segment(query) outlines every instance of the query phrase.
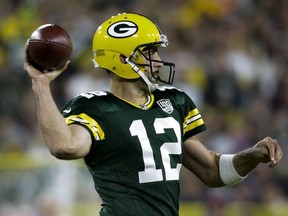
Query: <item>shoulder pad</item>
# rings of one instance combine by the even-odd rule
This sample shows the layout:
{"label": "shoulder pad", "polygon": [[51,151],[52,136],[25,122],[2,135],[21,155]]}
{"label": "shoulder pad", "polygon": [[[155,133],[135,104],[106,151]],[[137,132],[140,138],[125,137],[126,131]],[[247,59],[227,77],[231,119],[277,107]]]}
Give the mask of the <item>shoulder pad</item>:
{"label": "shoulder pad", "polygon": [[183,92],[181,90],[173,86],[158,86],[157,89],[161,91],[172,90],[177,90],[181,92]]}
{"label": "shoulder pad", "polygon": [[96,96],[107,96],[108,94],[107,92],[103,91],[94,91],[92,92],[82,93],[77,96],[78,97],[84,97],[88,99],[90,99]]}

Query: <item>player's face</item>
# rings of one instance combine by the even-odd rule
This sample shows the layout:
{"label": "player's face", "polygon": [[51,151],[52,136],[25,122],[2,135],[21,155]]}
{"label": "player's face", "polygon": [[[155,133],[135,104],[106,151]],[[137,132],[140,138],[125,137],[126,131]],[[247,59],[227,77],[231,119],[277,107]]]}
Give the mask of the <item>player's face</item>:
{"label": "player's face", "polygon": [[[143,55],[144,64],[146,64],[147,65],[143,71],[145,75],[149,80],[150,82],[154,84],[158,84],[159,80],[155,79],[159,74],[159,72],[160,68],[164,65],[160,62],[161,60],[158,51],[156,47],[154,48],[155,47],[148,49],[150,50],[143,51],[143,53],[146,57],[146,59]],[[144,94],[148,94],[149,93],[149,89],[147,85],[142,78],[139,78],[135,83],[139,90],[144,92]],[[149,59],[152,60],[156,60],[154,61],[149,61]]]}
{"label": "player's face", "polygon": [[152,83],[158,84],[158,80],[157,80],[154,78],[159,76],[159,72],[160,68],[164,65],[160,62],[161,60],[161,59],[158,52],[157,48],[155,47],[156,48],[152,48],[146,51],[144,51],[145,56],[149,56],[151,60],[157,60],[150,63],[145,57],[144,60],[145,64],[151,64],[150,68],[149,66],[145,67],[144,73]]}

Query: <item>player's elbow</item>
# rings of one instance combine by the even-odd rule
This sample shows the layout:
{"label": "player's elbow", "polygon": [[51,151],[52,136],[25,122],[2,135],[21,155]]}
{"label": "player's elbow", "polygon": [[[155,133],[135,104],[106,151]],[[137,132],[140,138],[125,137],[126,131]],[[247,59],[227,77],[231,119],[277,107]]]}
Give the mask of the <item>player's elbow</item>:
{"label": "player's elbow", "polygon": [[53,147],[55,148],[50,148],[49,150],[51,154],[52,155],[58,159],[65,160],[67,160],[78,159],[79,157],[77,153],[77,151],[75,147],[55,147],[57,148]]}
{"label": "player's elbow", "polygon": [[226,185],[220,180],[221,181],[215,180],[217,181],[214,180],[212,181],[203,181],[205,185],[207,185],[209,187],[214,188],[218,188],[223,187]]}
{"label": "player's elbow", "polygon": [[203,183],[209,187],[213,188],[217,188],[225,186],[225,185],[222,181],[218,172],[207,172],[207,175],[206,173],[205,178],[200,178]]}

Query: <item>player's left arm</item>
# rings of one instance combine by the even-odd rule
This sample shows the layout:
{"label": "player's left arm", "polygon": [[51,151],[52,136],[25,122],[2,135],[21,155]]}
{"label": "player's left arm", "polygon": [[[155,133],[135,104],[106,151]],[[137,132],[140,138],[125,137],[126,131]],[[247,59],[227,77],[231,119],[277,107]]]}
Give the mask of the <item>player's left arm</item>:
{"label": "player's left arm", "polygon": [[185,167],[197,176],[202,182],[211,187],[216,187],[225,186],[221,180],[219,173],[219,168],[218,164],[220,155],[208,150],[197,138],[193,136],[188,139],[184,142],[183,149],[183,160],[182,162],[184,167]]}
{"label": "player's left arm", "polygon": [[197,176],[202,182],[211,187],[221,187],[227,185],[233,185],[238,183],[244,179],[259,163],[269,163],[270,168],[276,166],[282,158],[283,154],[280,146],[276,140],[269,137],[267,137],[260,141],[253,147],[242,151],[236,154],[218,154],[209,150],[195,137],[191,137],[184,142],[183,151],[183,165]]}

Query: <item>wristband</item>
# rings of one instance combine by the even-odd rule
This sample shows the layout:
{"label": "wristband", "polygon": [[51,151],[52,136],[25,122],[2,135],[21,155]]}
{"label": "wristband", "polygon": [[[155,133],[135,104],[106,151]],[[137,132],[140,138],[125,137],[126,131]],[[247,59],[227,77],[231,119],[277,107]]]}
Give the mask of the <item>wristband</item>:
{"label": "wristband", "polygon": [[235,169],[234,165],[233,164],[233,159],[235,155],[236,154],[223,154],[220,156],[219,163],[219,167],[220,177],[224,184],[230,186],[237,184],[246,178],[248,176],[240,176]]}

